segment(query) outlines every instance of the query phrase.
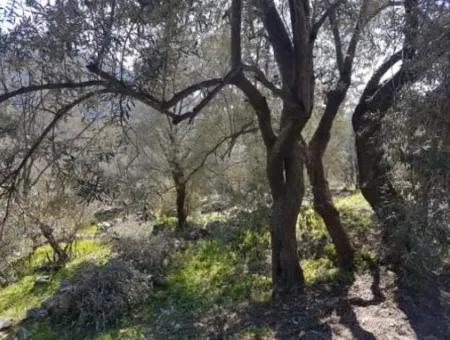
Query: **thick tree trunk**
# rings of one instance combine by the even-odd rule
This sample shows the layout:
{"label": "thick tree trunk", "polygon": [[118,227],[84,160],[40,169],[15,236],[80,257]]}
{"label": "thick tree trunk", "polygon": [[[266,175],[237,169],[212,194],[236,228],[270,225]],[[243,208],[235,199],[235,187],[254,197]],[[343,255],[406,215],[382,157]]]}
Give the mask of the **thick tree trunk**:
{"label": "thick tree trunk", "polygon": [[176,198],[177,220],[177,229],[180,230],[184,230],[187,226],[187,217],[186,200],[187,196],[186,191],[186,183],[182,181],[177,183],[176,184]]}
{"label": "thick tree trunk", "polygon": [[407,254],[410,250],[410,246],[409,231],[405,222],[406,217],[403,211],[403,203],[401,198],[395,189],[389,178],[390,168],[383,159],[383,153],[381,137],[381,114],[368,113],[358,112],[358,107],[353,117],[353,125],[355,133],[355,142],[358,159],[359,183],[362,194],[372,207],[378,219],[383,225],[383,237],[384,250],[382,256],[383,261],[397,266],[401,264],[403,255]]}
{"label": "thick tree trunk", "polygon": [[325,177],[323,164],[321,156],[317,158],[312,154],[307,167],[308,173],[312,187],[314,199],[314,207],[317,213],[321,216],[324,221],[329,234],[335,247],[338,259],[338,263],[341,268],[349,270],[353,268],[353,256],[354,252],[346,232],[342,226],[339,213],[332,201],[331,193],[329,189],[328,182]]}
{"label": "thick tree trunk", "polygon": [[296,224],[304,192],[303,177],[303,166],[297,145],[284,161],[277,160],[277,156],[269,153],[268,162],[268,176],[271,187],[273,201],[271,219],[272,266],[273,296],[276,299],[282,299],[303,292],[304,286],[304,280],[303,273],[300,266],[296,237]]}

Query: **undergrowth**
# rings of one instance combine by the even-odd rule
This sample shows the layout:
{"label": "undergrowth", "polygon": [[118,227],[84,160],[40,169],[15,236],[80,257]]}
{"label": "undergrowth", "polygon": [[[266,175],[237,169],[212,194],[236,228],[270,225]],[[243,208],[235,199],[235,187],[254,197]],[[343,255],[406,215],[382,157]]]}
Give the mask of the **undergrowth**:
{"label": "undergrowth", "polygon": [[[83,339],[99,339],[194,338],[205,331],[202,327],[223,310],[232,310],[234,306],[241,304],[268,302],[271,296],[270,235],[266,211],[252,212],[243,212],[233,215],[211,213],[195,219],[195,225],[203,225],[210,235],[195,241],[182,241],[184,246],[168,255],[162,279],[150,293],[150,297],[131,313],[123,316],[119,325],[105,331],[85,335]],[[41,302],[54,294],[63,281],[71,279],[84,261],[92,260],[100,264],[106,263],[111,257],[110,247],[93,239],[77,240],[72,260],[63,268],[50,274],[50,282],[46,285],[36,286],[37,268],[45,262],[50,248],[46,246],[38,249],[30,259],[24,276],[17,282],[0,291],[0,315],[12,317],[17,320],[23,318],[28,309],[39,306]],[[336,253],[322,220],[309,205],[302,208],[298,224],[298,240],[302,266],[307,284],[312,285],[322,282],[348,282],[353,275],[336,268]],[[335,203],[341,214],[343,224],[355,242],[361,242],[357,235],[368,234],[373,224],[371,210],[360,194],[336,199]],[[45,320],[28,325],[29,339],[72,339],[70,332],[55,331],[49,321]],[[376,260],[374,252],[358,244],[355,259],[356,271],[367,271]],[[241,331],[238,339],[270,337],[270,330]],[[95,228],[89,227],[79,233],[87,238],[95,236]],[[176,221],[171,218],[161,217],[158,222],[174,227]]]}

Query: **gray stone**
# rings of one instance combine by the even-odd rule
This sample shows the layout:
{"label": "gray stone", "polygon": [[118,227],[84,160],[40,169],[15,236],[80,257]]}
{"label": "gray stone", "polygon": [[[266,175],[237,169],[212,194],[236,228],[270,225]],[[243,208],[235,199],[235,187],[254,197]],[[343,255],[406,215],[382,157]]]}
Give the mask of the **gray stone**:
{"label": "gray stone", "polygon": [[108,222],[102,222],[98,224],[98,229],[102,232],[107,232],[110,227],[111,229],[112,225],[112,224]]}
{"label": "gray stone", "polygon": [[109,208],[105,208],[101,209],[94,213],[94,217],[100,222],[103,221],[110,220],[118,216],[123,210],[123,208],[117,207],[107,207]]}
{"label": "gray stone", "polygon": [[29,310],[28,310],[26,315],[26,319],[40,319],[44,318],[48,316],[48,312],[46,309],[40,308],[33,308]]}
{"label": "gray stone", "polygon": [[44,276],[38,276],[35,281],[36,284],[46,284],[50,282],[50,277],[46,275],[42,275]]}
{"label": "gray stone", "polygon": [[9,319],[0,319],[0,331],[4,331],[9,329],[13,327],[13,324],[11,320]]}
{"label": "gray stone", "polygon": [[69,282],[66,281],[62,282],[59,288],[59,292],[63,293],[66,292],[72,291],[74,290],[74,286]]}

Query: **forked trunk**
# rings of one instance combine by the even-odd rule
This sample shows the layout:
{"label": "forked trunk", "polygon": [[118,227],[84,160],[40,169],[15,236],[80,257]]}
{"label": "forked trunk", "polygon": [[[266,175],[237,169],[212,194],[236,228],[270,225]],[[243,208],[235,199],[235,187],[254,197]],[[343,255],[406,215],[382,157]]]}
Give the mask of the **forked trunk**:
{"label": "forked trunk", "polygon": [[303,166],[297,146],[283,162],[278,162],[273,154],[268,157],[268,176],[271,187],[273,202],[271,216],[272,269],[273,291],[273,297],[276,299],[281,299],[302,293],[304,288],[304,278],[300,263],[297,249],[296,232],[296,224],[304,192],[303,179]]}
{"label": "forked trunk", "polygon": [[309,175],[312,187],[314,199],[314,207],[316,211],[322,218],[334,244],[338,259],[338,263],[341,268],[348,270],[352,269],[353,265],[353,258],[354,252],[346,232],[341,223],[340,215],[333,203],[332,198],[327,181],[325,177],[322,159],[312,156],[308,163],[308,175]]}

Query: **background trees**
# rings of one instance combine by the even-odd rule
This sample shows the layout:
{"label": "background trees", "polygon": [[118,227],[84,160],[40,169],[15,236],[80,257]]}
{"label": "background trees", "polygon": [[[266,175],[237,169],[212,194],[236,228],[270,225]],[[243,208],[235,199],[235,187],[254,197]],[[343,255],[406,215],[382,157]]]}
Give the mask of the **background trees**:
{"label": "background trees", "polygon": [[[4,159],[0,181],[6,214],[19,193],[26,196],[32,182],[41,176],[35,173],[38,157],[45,158],[47,148],[53,152],[51,163],[60,162],[63,155],[70,158],[77,149],[63,154],[54,151],[58,129],[72,112],[80,110],[88,122],[107,116],[115,123],[111,146],[112,153],[98,163],[109,163],[115,156],[117,187],[107,181],[104,166],[95,164],[95,154],[86,155],[86,162],[74,162],[72,170],[90,174],[92,178],[78,178],[78,187],[88,196],[99,188],[99,195],[114,187],[112,199],[126,191],[134,202],[149,196],[144,189],[151,182],[157,186],[175,187],[179,229],[185,228],[188,210],[186,204],[190,181],[213,160],[209,156],[239,155],[232,150],[241,134],[254,131],[248,110],[255,112],[261,138],[256,149],[243,145],[239,148],[255,154],[254,160],[260,162],[261,148],[266,152],[265,167],[271,198],[272,279],[274,296],[281,297],[303,291],[304,281],[297,250],[296,226],[305,191],[304,167],[310,180],[315,209],[323,219],[334,244],[340,267],[352,269],[354,250],[333,201],[324,163],[327,147],[332,139],[333,125],[339,112],[354,107],[352,120],[355,133],[360,186],[363,193],[385,226],[385,240],[390,240],[398,220],[402,220],[404,201],[389,178],[392,166],[382,160],[383,118],[396,102],[400,92],[405,86],[420,82],[425,72],[436,64],[448,50],[448,8],[445,3],[413,0],[401,2],[349,1],[292,1],[280,3],[271,0],[249,1],[138,1],[104,0],[105,1],[13,2],[5,9],[10,22],[0,40],[2,51],[2,91],[0,105],[16,103],[19,111],[8,114],[13,117],[1,125],[6,145],[10,145],[11,126],[22,125],[15,151]],[[395,249],[404,253],[410,250],[408,243],[396,242]]]}

